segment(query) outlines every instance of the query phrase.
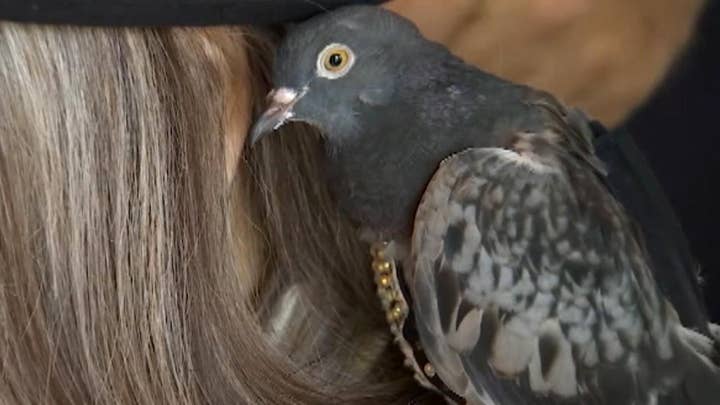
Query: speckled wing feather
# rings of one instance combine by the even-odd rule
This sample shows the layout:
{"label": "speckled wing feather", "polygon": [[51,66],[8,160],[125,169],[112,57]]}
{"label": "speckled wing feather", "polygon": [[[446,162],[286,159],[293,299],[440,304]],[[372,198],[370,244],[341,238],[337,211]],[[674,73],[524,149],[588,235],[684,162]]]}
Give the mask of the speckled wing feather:
{"label": "speckled wing feather", "polygon": [[713,403],[720,400],[717,387],[707,388],[717,381],[718,368],[710,362],[714,342],[681,326],[674,311],[658,291],[637,236],[619,204],[608,193],[597,170],[588,161],[552,148],[543,148],[542,142],[558,140],[558,133],[519,134],[512,148],[475,148],[446,158],[430,183],[417,212],[411,250],[411,285],[418,328],[428,356],[445,383],[473,403],[497,404],[548,403],[621,404],[664,403]]}

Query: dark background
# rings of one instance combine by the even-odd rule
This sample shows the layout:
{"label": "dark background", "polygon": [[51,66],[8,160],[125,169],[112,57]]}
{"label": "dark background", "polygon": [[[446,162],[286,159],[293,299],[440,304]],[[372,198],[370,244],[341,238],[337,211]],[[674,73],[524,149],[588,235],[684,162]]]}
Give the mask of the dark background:
{"label": "dark background", "polygon": [[674,67],[663,84],[649,101],[634,113],[625,125],[648,160],[675,211],[689,241],[691,250],[701,267],[706,301],[712,317],[716,321],[720,320],[720,263],[720,225],[720,140],[720,2],[711,0],[707,5],[696,31],[693,41]]}

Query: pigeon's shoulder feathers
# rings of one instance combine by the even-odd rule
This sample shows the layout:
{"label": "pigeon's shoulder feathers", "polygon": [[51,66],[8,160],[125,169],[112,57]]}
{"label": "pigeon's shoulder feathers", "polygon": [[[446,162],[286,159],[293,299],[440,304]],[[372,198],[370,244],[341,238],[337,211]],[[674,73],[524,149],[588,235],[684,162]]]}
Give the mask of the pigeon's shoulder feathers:
{"label": "pigeon's shoulder feathers", "polygon": [[[621,207],[615,202],[586,162],[567,156],[559,160],[543,159],[555,152],[552,148],[539,152],[543,157],[525,153],[524,149],[473,148],[446,159],[430,182],[417,211],[411,246],[411,279],[418,327],[431,360],[448,385],[464,393],[472,383],[482,400],[515,403],[592,403],[643,404],[654,400],[703,362],[696,362],[674,314],[655,286],[643,250],[634,238]],[[525,134],[532,141],[543,138],[538,134]]]}

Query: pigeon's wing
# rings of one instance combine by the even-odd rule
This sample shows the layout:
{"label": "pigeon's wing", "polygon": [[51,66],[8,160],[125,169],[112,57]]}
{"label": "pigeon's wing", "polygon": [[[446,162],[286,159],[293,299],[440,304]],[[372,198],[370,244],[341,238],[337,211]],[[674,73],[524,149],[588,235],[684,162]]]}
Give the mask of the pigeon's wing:
{"label": "pigeon's wing", "polygon": [[[673,383],[683,377],[686,363],[695,361],[695,353],[688,354],[686,338],[677,338],[680,328],[673,310],[660,296],[646,263],[646,257],[618,203],[609,194],[597,173],[581,160],[571,158],[552,164],[512,150],[493,148],[478,148],[459,153],[444,161],[429,184],[417,212],[413,234],[410,263],[414,273],[409,276],[417,325],[424,347],[439,376],[456,392],[480,403],[600,403],[613,404],[650,403],[661,396],[662,381]],[[713,345],[698,335],[700,345]],[[702,381],[718,381],[714,376]]]}

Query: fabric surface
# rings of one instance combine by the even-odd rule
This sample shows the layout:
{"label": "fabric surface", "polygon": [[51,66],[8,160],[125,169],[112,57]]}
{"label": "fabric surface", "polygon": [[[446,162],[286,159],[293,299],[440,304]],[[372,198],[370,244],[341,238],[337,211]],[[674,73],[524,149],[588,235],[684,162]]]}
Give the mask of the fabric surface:
{"label": "fabric surface", "polygon": [[625,127],[632,135],[638,147],[647,158],[650,167],[655,173],[690,242],[690,250],[699,263],[702,276],[705,282],[703,286],[711,315],[716,322],[720,320],[720,295],[714,292],[720,290],[720,256],[717,251],[720,244],[720,193],[716,190],[720,180],[720,160],[717,156],[720,132],[717,121],[719,111],[718,98],[720,91],[720,1],[714,0],[708,2],[690,45],[653,97],[630,118]]}
{"label": "fabric surface", "polygon": [[639,226],[646,239],[646,248],[652,260],[654,277],[663,293],[672,303],[684,325],[707,333],[708,314],[704,304],[696,273],[697,265],[690,250],[689,244],[681,227],[651,168],[629,132],[620,130],[609,133],[597,124],[594,131],[599,135],[595,142],[596,152],[608,167],[608,184],[613,194]]}
{"label": "fabric surface", "polygon": [[165,26],[169,25],[188,26],[222,25],[227,24],[270,24],[304,19],[324,10],[351,4],[377,4],[384,0],[0,0],[0,20],[9,20],[23,22],[101,26]]}

